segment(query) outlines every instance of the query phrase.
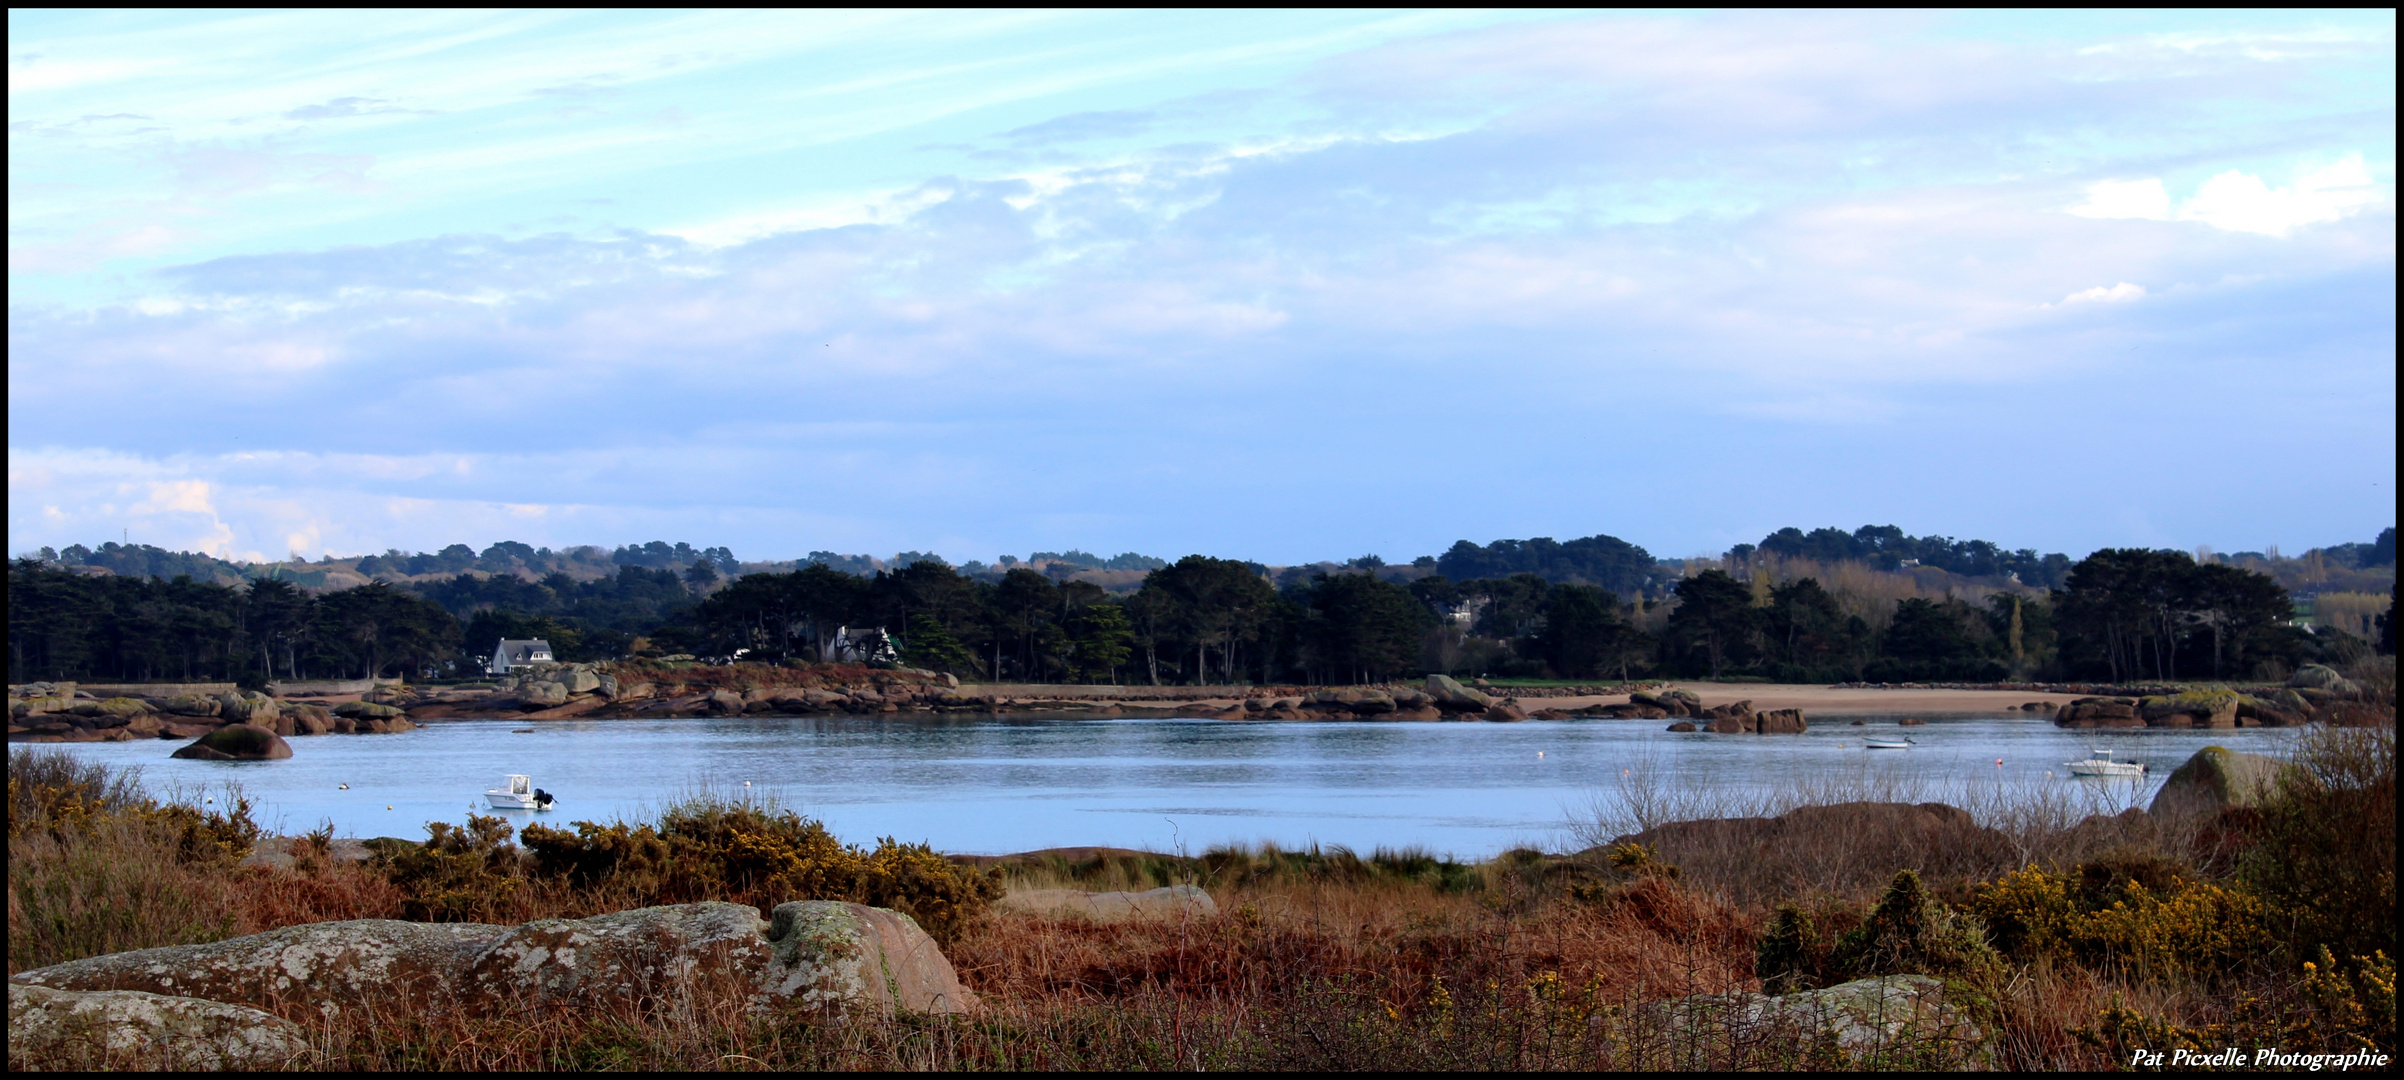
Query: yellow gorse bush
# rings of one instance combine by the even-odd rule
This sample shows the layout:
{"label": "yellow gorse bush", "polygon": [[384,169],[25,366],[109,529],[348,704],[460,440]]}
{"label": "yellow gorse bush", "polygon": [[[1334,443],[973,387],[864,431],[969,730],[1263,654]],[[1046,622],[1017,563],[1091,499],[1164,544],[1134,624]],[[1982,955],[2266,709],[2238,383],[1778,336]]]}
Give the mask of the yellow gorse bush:
{"label": "yellow gorse bush", "polygon": [[905,911],[939,941],[950,942],[1000,895],[999,878],[965,868],[927,847],[883,838],[872,851],[842,843],[820,822],[786,811],[745,804],[697,800],[669,808],[655,825],[575,823],[573,831],[530,824],[520,835],[538,874],[563,876],[581,886],[618,889],[645,903],[676,903],[715,899],[750,904],[766,909],[790,900],[848,900]]}
{"label": "yellow gorse bush", "polygon": [[2078,878],[2027,868],[1986,885],[1976,892],[1971,906],[1991,930],[1998,948],[2023,959],[2049,955],[2095,963],[2116,963],[2159,977],[2199,976],[2232,969],[2269,944],[2264,903],[2246,892],[2176,876],[2152,889],[2132,878],[2119,882],[2108,904],[2097,904],[2079,888]]}

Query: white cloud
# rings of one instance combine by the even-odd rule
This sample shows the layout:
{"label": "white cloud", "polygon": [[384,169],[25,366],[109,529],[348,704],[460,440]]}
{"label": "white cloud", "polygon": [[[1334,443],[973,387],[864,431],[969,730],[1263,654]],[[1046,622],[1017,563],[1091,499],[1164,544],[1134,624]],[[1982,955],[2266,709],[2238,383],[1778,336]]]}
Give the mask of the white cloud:
{"label": "white cloud", "polygon": [[2082,303],[2116,303],[2136,300],[2146,295],[2145,287],[2124,281],[2110,287],[2097,286],[2069,294],[2062,300],[2063,304]]}
{"label": "white cloud", "polygon": [[2170,218],[2170,198],[2160,178],[2151,178],[2137,181],[2104,181],[2088,186],[2086,202],[2068,210],[2074,215],[2106,219],[2127,218],[2166,220]]}
{"label": "white cloud", "polygon": [[2232,169],[2211,177],[2173,212],[2171,199],[2161,179],[2098,182],[2087,187],[2085,201],[2067,210],[2074,215],[2093,218],[2196,221],[2223,230],[2284,237],[2302,225],[2334,221],[2388,201],[2388,192],[2373,179],[2362,155],[2358,152],[2326,166],[2301,173],[2290,186],[2272,187],[2260,176]]}
{"label": "white cloud", "polygon": [[2385,193],[2373,182],[2361,154],[2354,154],[2333,164],[2303,174],[2289,187],[2271,188],[2260,177],[2231,169],[2211,178],[2179,210],[2180,219],[2200,221],[2217,228],[2283,237],[2301,225],[2333,221],[2386,201]]}

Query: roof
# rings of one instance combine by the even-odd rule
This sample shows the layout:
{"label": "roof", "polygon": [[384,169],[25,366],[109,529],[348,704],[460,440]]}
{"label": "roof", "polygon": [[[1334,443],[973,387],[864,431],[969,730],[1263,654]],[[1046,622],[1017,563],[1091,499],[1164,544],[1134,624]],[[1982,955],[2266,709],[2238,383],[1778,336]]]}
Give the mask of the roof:
{"label": "roof", "polygon": [[511,659],[521,659],[534,653],[550,654],[551,648],[546,639],[502,639],[497,649],[498,654]]}

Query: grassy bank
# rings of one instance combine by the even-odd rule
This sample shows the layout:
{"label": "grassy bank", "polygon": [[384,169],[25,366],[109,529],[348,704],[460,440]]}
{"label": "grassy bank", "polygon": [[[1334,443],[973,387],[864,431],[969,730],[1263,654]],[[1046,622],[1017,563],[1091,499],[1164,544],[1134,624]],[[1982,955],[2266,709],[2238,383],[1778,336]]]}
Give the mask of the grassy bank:
{"label": "grassy bank", "polygon": [[[1947,1067],[2112,1068],[2137,1048],[2276,1046],[2289,1051],[2394,1048],[2394,727],[2386,728],[2307,731],[2294,771],[2265,806],[2175,823],[2094,806],[1838,780],[1709,811],[1658,773],[1631,772],[1594,810],[1595,839],[1640,832],[1646,840],[1563,856],[1524,851],[1470,864],[1410,851],[1223,849],[1190,856],[1094,850],[958,861],[893,841],[855,848],[776,806],[696,796],[648,820],[511,831],[490,817],[438,828],[427,845],[386,845],[366,864],[329,860],[326,836],[299,840],[291,868],[240,865],[259,834],[237,792],[149,794],[134,778],[38,750],[9,759],[9,971],[125,949],[211,940],[297,923],[362,917],[509,923],[704,898],[759,904],[811,897],[858,899],[912,912],[988,1006],[977,1019],[828,1022],[744,1013],[741,987],[696,987],[615,1010],[561,1010],[477,1021],[299,1014],[328,1069],[513,1069],[1092,1068],[1493,1069]],[[1704,994],[1805,989],[1895,971],[1933,974],[1990,1038],[1978,1045],[1908,1037],[1867,1062],[1790,1027],[1698,1024],[1668,1003]],[[1198,884],[1218,900],[1216,915],[1111,923],[995,909],[1004,888],[1139,889]]]}

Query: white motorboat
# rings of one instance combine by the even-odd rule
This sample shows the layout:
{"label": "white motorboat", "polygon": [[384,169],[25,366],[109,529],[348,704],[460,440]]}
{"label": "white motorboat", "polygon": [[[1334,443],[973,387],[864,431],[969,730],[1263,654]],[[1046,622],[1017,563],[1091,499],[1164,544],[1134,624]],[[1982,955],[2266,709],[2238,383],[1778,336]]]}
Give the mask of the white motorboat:
{"label": "white motorboat", "polygon": [[2088,759],[2064,763],[2064,767],[2074,776],[2138,778],[2146,775],[2147,768],[2143,763],[2116,761],[2112,759],[2112,752],[2106,749],[2095,749]]}
{"label": "white motorboat", "polygon": [[505,777],[503,788],[487,790],[486,794],[490,805],[500,809],[549,810],[555,800],[551,794],[531,785],[530,776],[513,774]]}
{"label": "white motorboat", "polygon": [[1907,736],[1899,739],[1871,738],[1865,739],[1864,744],[1865,749],[1877,750],[1882,749],[1908,749],[1917,744]]}

